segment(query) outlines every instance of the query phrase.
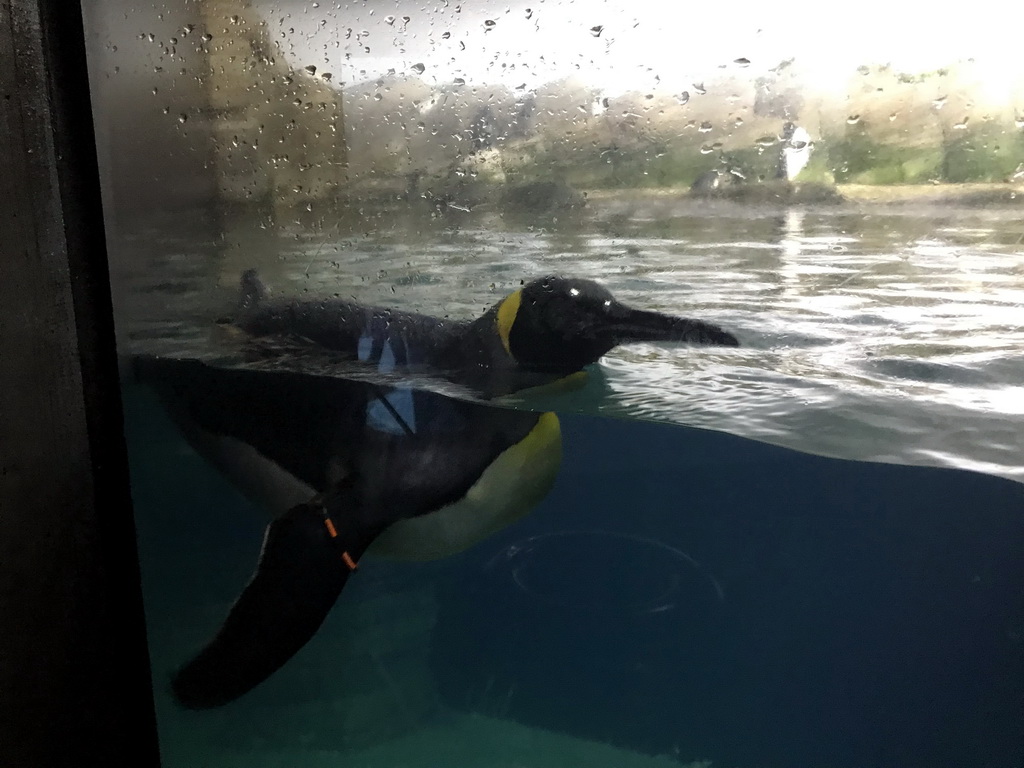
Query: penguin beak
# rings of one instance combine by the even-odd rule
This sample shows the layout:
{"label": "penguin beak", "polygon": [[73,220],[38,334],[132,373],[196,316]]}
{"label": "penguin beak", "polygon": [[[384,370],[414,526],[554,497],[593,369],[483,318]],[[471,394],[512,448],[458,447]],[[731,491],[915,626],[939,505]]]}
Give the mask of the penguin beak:
{"label": "penguin beak", "polygon": [[657,312],[634,309],[625,305],[614,302],[608,306],[605,331],[610,334],[615,343],[667,341],[706,345],[738,347],[740,343],[734,335],[715,325],[698,320],[662,314]]}

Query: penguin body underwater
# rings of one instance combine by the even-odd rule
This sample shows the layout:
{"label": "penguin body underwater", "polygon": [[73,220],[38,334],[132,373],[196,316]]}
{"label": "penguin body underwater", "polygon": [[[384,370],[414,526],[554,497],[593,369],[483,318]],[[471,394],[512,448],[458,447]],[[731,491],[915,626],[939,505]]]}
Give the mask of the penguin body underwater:
{"label": "penguin body underwater", "polygon": [[[433,559],[464,550],[530,511],[551,490],[561,461],[561,435],[557,415],[509,409],[409,388],[287,370],[217,367],[200,361],[138,356],[133,363],[136,380],[153,388],[188,442],[252,500],[275,516],[267,527],[256,570],[213,639],[173,677],[172,688],[182,706],[197,709],[221,706],[243,695],[283,666],[317,631],[365,551],[411,559]],[[677,341],[736,346],[736,337],[712,324],[625,307],[593,281],[551,277],[531,282],[473,321],[450,321],[340,301],[270,300],[254,271],[243,274],[238,327],[255,340],[281,336],[372,366],[381,374],[424,369],[493,397],[556,381],[580,371],[618,344],[633,341]]]}
{"label": "penguin body underwater", "polygon": [[382,370],[428,370],[490,398],[549,383],[582,371],[620,343],[663,341],[722,346],[739,346],[736,336],[709,322],[632,308],[616,300],[606,288],[591,280],[550,276],[528,282],[473,321],[443,319],[334,299],[271,299],[254,269],[242,274],[240,313],[234,324],[254,339],[287,336],[342,355],[346,359],[377,365]]}
{"label": "penguin body underwater", "polygon": [[267,527],[256,571],[214,638],[172,678],[174,696],[185,708],[202,709],[224,705],[252,689],[288,661],[316,632],[365,552],[402,559],[433,559],[460,552],[529,512],[550,490],[561,462],[561,436],[557,416],[458,400],[434,393],[284,370],[221,368],[196,360],[137,357],[133,366],[136,380],[152,388],[188,442],[247,496],[276,517]]}

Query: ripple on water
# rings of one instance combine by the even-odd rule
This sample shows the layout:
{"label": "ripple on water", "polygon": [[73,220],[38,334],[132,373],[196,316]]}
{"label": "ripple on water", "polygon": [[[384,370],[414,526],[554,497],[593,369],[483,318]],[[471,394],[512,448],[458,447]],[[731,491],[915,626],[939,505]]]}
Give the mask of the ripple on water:
{"label": "ripple on water", "polygon": [[132,340],[130,348],[209,357],[225,352],[211,337],[210,322],[231,309],[241,269],[256,266],[279,294],[345,296],[359,301],[456,318],[475,317],[527,279],[552,272],[601,279],[618,297],[637,306],[707,319],[736,331],[745,347],[733,350],[697,349],[648,344],[613,350],[586,391],[558,401],[558,408],[713,428],[823,454],[853,458],[966,467],[1023,480],[1024,431],[1018,418],[1024,414],[1024,277],[1018,220],[965,211],[960,220],[924,215],[878,215],[797,211],[754,214],[737,209],[680,212],[669,198],[650,206],[636,201],[601,204],[569,224],[534,228],[508,224],[495,215],[465,216],[460,225],[382,219],[378,229],[337,227],[333,233],[258,239],[243,225],[217,243],[188,241],[189,236],[139,232],[119,244],[127,255],[112,266],[120,338]]}

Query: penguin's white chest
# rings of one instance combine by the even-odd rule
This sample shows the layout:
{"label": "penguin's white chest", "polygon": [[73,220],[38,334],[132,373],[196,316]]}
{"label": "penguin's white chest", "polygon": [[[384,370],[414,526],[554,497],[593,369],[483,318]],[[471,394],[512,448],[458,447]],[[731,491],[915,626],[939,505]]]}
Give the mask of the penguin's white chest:
{"label": "penguin's white chest", "polygon": [[487,468],[462,499],[428,514],[395,522],[377,538],[368,551],[372,554],[396,559],[421,561],[441,558],[463,551],[522,517],[544,498],[553,485],[560,466],[562,453],[560,427],[557,416],[552,412],[540,416],[537,424],[524,439],[505,450]]}

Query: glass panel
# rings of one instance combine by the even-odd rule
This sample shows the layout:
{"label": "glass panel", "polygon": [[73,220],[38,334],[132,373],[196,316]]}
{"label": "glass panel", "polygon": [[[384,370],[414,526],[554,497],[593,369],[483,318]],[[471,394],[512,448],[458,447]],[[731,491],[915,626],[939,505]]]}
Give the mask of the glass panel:
{"label": "glass panel", "polygon": [[1024,75],[1010,24],[995,4],[958,15],[924,14],[909,4],[869,3],[833,22],[806,10],[742,2],[711,11],[652,2],[423,4],[374,2],[267,4],[212,0],[140,8],[109,2],[88,9],[94,86],[152,649],[166,765],[292,764],[668,766],[679,762],[738,766],[1019,765],[1024,678],[1022,402]]}

